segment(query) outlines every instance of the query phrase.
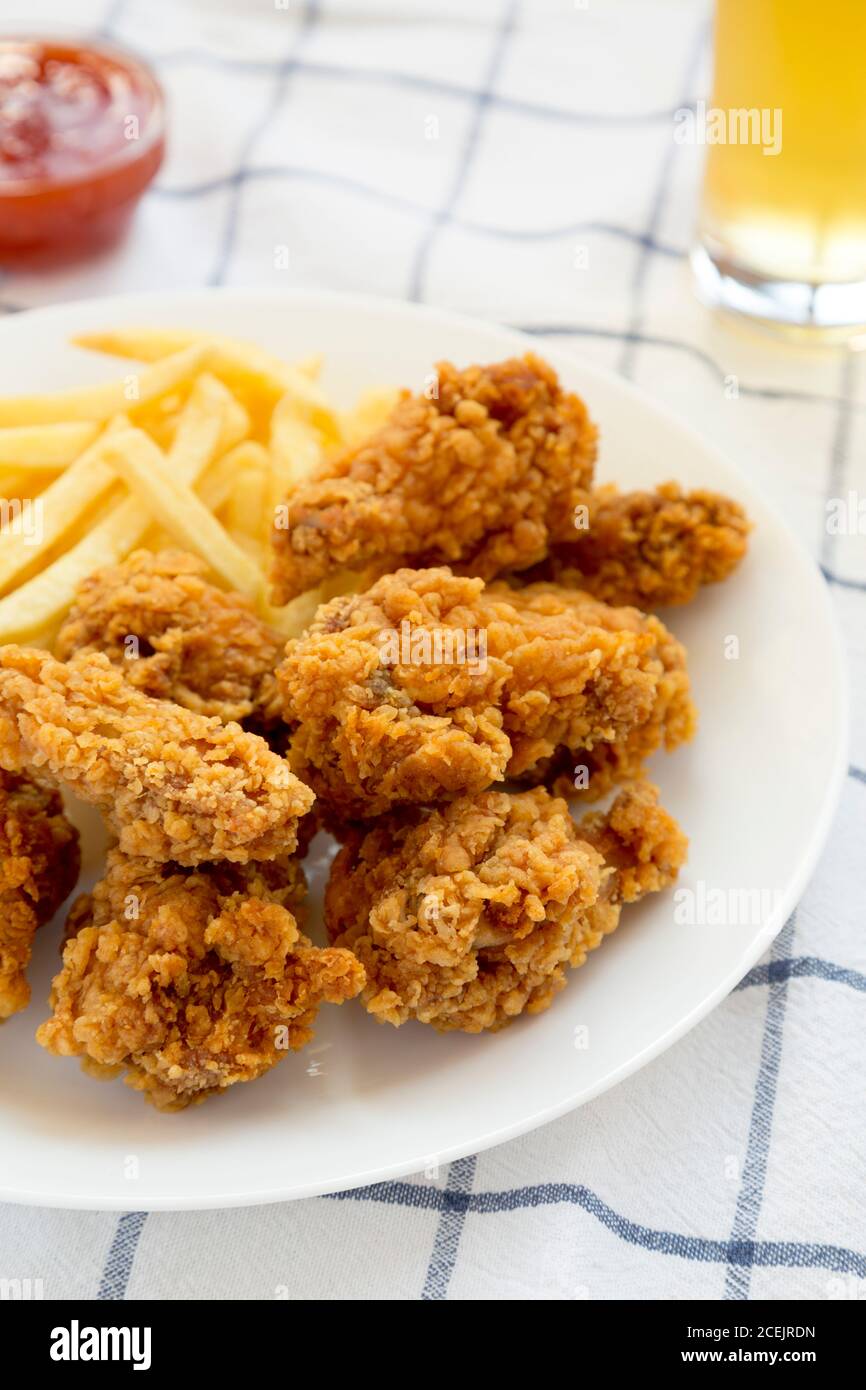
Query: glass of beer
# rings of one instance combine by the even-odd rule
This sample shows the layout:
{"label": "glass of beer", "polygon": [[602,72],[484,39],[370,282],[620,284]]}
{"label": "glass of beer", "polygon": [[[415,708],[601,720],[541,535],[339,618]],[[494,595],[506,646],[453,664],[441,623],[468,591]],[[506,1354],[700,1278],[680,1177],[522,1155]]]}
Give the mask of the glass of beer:
{"label": "glass of beer", "polygon": [[707,148],[698,242],[691,258],[702,296],[711,303],[770,323],[817,330],[835,338],[861,338],[866,327],[866,0],[716,0],[714,81],[710,103],[697,103],[692,137]]}

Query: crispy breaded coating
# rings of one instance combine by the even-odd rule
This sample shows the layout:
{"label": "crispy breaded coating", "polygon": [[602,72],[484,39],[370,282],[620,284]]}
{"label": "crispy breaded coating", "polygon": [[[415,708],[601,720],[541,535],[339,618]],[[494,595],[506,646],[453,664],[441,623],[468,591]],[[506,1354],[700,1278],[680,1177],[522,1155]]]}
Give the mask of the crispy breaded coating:
{"label": "crispy breaded coating", "polygon": [[691,697],[685,649],[657,617],[641,613],[633,607],[614,607],[581,591],[541,582],[513,590],[502,584],[489,586],[488,593],[505,594],[516,606],[538,612],[552,611],[557,615],[565,606],[587,622],[615,632],[627,630],[652,634],[657,663],[655,695],[650,716],[615,739],[576,749],[564,739],[558,750],[526,768],[511,770],[518,780],[543,781],[557,795],[592,801],[605,796],[615,785],[643,777],[643,763],[662,746],[668,753],[694,736],[698,717]]}
{"label": "crispy breaded coating", "polygon": [[0,1022],[28,1006],[31,991],[24,974],[30,959],[33,938],[38,927],[49,920],[74,886],[80,869],[79,834],[65,817],[59,793],[34,783],[30,778],[0,771]]}
{"label": "crispy breaded coating", "polygon": [[336,819],[368,818],[399,804],[432,802],[482,790],[501,778],[533,775],[562,746],[577,750],[625,737],[632,728],[652,722],[667,675],[658,647],[672,640],[662,625],[631,610],[617,612],[546,585],[515,591],[439,570],[403,571],[384,577],[365,593],[336,599],[321,608],[305,636],[287,645],[286,659],[278,672],[287,721],[294,725],[290,754],[296,771],[314,788],[327,810]]}
{"label": "crispy breaded coating", "polygon": [[289,752],[294,768],[316,791],[328,813],[347,818],[373,816],[402,801],[427,801],[486,787],[502,776],[512,748],[502,728],[501,693],[507,671],[503,662],[481,658],[474,662],[441,659],[416,665],[391,661],[386,644],[393,638],[399,643],[408,623],[416,631],[464,639],[467,627],[478,622],[471,605],[483,587],[483,582],[456,578],[444,570],[404,571],[381,580],[364,595],[347,595],[322,606],[305,636],[287,644],[286,658],[276,675],[284,698],[284,718],[295,727]]}
{"label": "crispy breaded coating", "polygon": [[[547,759],[577,751],[595,759],[597,770],[609,766],[614,757],[610,750],[628,748],[633,770],[662,745],[669,752],[693,737],[697,718],[691,696],[685,648],[656,616],[645,614],[633,607],[613,607],[585,593],[546,583],[537,583],[513,589],[499,582],[486,588],[487,602],[504,600],[519,612],[528,632],[531,623],[539,625],[558,654],[564,650],[563,641],[577,625],[585,625],[628,652],[630,639],[643,644],[639,672],[652,680],[652,695],[648,708],[638,704],[639,687],[634,679],[628,693],[639,716],[632,720],[620,720],[620,730],[611,736],[582,742],[578,727],[545,723],[543,740],[533,739],[534,720],[524,716],[522,708],[512,698],[512,715],[505,720],[515,749],[507,771],[510,777],[539,779]],[[543,687],[545,663],[531,645],[520,650],[524,683],[524,699],[531,703]],[[599,798],[614,784],[611,780],[603,787],[599,778],[592,791]],[[631,780],[634,774],[623,767],[617,781]]]}
{"label": "crispy breaded coating", "polygon": [[741,506],[725,496],[704,490],[685,492],[673,481],[651,491],[620,492],[613,484],[596,490],[588,501],[589,527],[552,546],[548,557],[532,576],[587,591],[612,605],[632,605],[645,609],[691,602],[701,586],[726,580],[745,556],[750,525]]}
{"label": "crispy breaded coating", "polygon": [[688,840],[675,820],[658,802],[658,788],[648,781],[621,790],[607,812],[595,812],[585,815],[577,824],[577,832],[581,839],[589,843],[601,854],[607,869],[612,871],[605,882],[601,898],[617,905],[633,903],[650,893],[662,891],[674,881],[687,856]]}
{"label": "crispy breaded coating", "polygon": [[99,807],[113,828],[124,852],[190,865],[223,858],[239,862],[266,859],[296,848],[298,820],[311,808],[314,794],[295,777],[284,759],[271,752],[263,740],[233,724],[226,725],[134,690],[103,653],[80,653],[64,664],[42,651],[10,645],[0,648],[0,767],[14,772],[28,769]]}
{"label": "crispy breaded coating", "polygon": [[377,1020],[398,1026],[412,1017],[441,1031],[499,1029],[520,1013],[542,1012],[565,983],[567,967],[578,967],[618,923],[622,906],[675,880],[688,843],[673,820],[658,806],[656,789],[646,785],[622,792],[608,815],[576,827],[564,803],[541,788],[513,795],[492,791],[460,799],[438,810],[405,812],[382,819],[366,832],[354,830],[335,859],[326,893],[325,914],[330,940],[355,951],[367,974],[361,1001]]}
{"label": "crispy breaded coating", "polygon": [[595,465],[597,432],[580,398],[563,391],[551,366],[532,353],[521,358],[459,371],[449,363],[437,364],[435,396],[404,394],[386,424],[361,445],[350,448],[323,466],[314,478],[295,489],[274,528],[273,602],[282,604],[317,584],[335,569],[387,571],[405,565],[422,567],[446,562],[483,578],[534,564],[546,554],[552,529],[584,499]]}
{"label": "crispy breaded coating", "polygon": [[97,571],[80,585],[72,608],[58,636],[54,652],[63,661],[81,650],[102,651],[121,669],[127,681],[146,694],[171,701],[197,713],[218,717],[222,722],[252,720],[261,727],[279,720],[274,674],[285,639],[260,620],[247,597],[217,588],[203,578],[208,568],[198,557],[175,549],[156,553],[138,550],[121,563]]}
{"label": "crispy breaded coating", "polygon": [[36,1039],[55,1055],[84,1057],[87,1071],[110,1076],[123,1068],[126,1082],[162,1110],[178,1110],[243,1081],[253,1080],[309,1041],[318,1008],[323,1002],[338,1003],[357,994],[365,980],[361,965],[346,949],[318,949],[300,932],[293,912],[305,889],[298,863],[285,857],[265,864],[209,864],[192,871],[125,855],[116,848],[109,853],[106,874],[93,891],[75,904],[60,971],[51,990],[52,1017],[40,1026]]}

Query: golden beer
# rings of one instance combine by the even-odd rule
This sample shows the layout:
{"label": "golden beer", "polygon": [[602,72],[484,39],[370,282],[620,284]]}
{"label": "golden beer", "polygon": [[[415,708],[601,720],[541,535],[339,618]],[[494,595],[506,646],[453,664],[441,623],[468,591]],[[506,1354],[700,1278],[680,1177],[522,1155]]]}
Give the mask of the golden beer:
{"label": "golden beer", "polygon": [[752,314],[789,323],[833,327],[866,323],[866,0],[716,0],[714,81],[710,102],[700,111],[696,138],[707,147],[696,271],[711,299]]}

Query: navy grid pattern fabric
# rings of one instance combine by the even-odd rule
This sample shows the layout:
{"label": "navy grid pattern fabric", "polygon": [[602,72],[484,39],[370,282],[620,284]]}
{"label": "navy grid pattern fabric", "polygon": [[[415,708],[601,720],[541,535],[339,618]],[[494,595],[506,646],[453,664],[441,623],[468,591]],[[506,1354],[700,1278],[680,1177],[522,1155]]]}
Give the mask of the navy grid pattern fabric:
{"label": "navy grid pattern fabric", "polygon": [[[605,1097],[536,1133],[428,1175],[286,1206],[226,1213],[101,1215],[0,1208],[2,1263],[48,1271],[45,1295],[95,1298],[830,1298],[863,1296],[866,1278],[866,1209],[856,1163],[862,1162],[862,1083],[856,1067],[866,1036],[862,827],[866,810],[866,554],[862,539],[827,534],[826,500],[866,486],[863,364],[855,355],[783,350],[712,321],[694,301],[685,264],[699,177],[698,152],[672,141],[672,114],[706,90],[709,9],[705,0],[476,0],[408,0],[388,8],[360,0],[294,0],[249,6],[238,0],[79,0],[78,17],[95,31],[139,47],[157,64],[174,110],[175,148],[125,247],[109,259],[54,278],[0,278],[0,312],[134,288],[267,282],[377,291],[486,315],[569,345],[633,379],[720,441],[753,474],[823,567],[847,642],[854,680],[852,763],[825,860],[767,959],[752,970],[725,1003],[673,1050]],[[63,20],[58,0],[33,0],[33,20]],[[290,247],[289,271],[276,269],[275,244]]]}

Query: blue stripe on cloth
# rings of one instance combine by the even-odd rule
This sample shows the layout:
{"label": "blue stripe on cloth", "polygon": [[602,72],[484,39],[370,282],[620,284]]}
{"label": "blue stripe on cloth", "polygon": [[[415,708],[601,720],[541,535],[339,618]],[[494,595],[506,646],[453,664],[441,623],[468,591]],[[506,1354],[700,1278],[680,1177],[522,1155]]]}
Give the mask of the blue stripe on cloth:
{"label": "blue stripe on cloth", "polygon": [[848,770],[848,776],[863,783],[866,783],[866,771],[858,767],[851,765]]}
{"label": "blue stripe on cloth", "polygon": [[[654,241],[662,216],[677,149],[672,126],[652,200],[645,232],[647,238]],[[637,258],[630,293],[629,335],[639,331],[644,320],[643,299],[645,283],[651,259],[649,251],[645,248]],[[689,99],[709,33],[707,18],[702,18],[692,43],[683,75],[683,107]],[[628,337],[625,341],[619,364],[619,372],[627,378],[633,377],[636,352],[634,338]]]}
{"label": "blue stripe on cloth", "polygon": [[770,985],[794,978],[815,977],[829,982],[845,984],[860,992],[866,992],[866,975],[822,958],[809,956],[773,960],[755,967],[741,980],[735,989],[740,990],[753,986]]}
{"label": "blue stripe on cloth", "polygon": [[[471,1194],[477,1159],[473,1156],[452,1162],[444,1191],[405,1184],[383,1184],[329,1196],[396,1202],[402,1205],[439,1209],[440,1217],[422,1296],[425,1300],[445,1299],[455,1264],[466,1213],[520,1209],[560,1200],[576,1204],[598,1216],[614,1233],[650,1248],[659,1249],[658,1240],[666,1242],[663,1252],[698,1259],[713,1258],[687,1250],[682,1243],[691,1239],[666,1233],[649,1233],[615,1214],[588,1189],[561,1184],[515,1190],[515,1194]],[[866,992],[866,976],[831,962],[814,957],[777,958],[750,971],[736,988],[781,983],[793,977],[814,976]],[[147,1212],[134,1212],[121,1215],[103,1272],[98,1299],[123,1299]],[[817,1265],[840,1270],[842,1266],[828,1263],[837,1247],[811,1247],[792,1243],[750,1242],[752,1265],[781,1263]],[[724,1247],[720,1242],[704,1241],[702,1246],[720,1251],[717,1258],[735,1266],[744,1262],[747,1248],[741,1242]],[[843,1272],[858,1272],[856,1261],[864,1258],[851,1251],[836,1251],[850,1262]],[[793,1252],[790,1260],[773,1255],[783,1250]],[[852,768],[852,772],[866,782],[866,774]]]}
{"label": "blue stripe on cloth", "polygon": [[98,1300],[124,1300],[138,1244],[148,1213],[137,1211],[125,1213],[120,1217],[104,1267],[97,1296]]}
{"label": "blue stripe on cloth", "polygon": [[687,253],[683,249],[655,240],[644,233],[617,224],[593,220],[580,221],[549,228],[506,228],[454,216],[450,221],[459,230],[500,240],[529,242],[560,239],[580,233],[596,233],[628,241],[664,257],[672,259],[683,259]]}
{"label": "blue stripe on cloth", "polygon": [[[650,123],[671,123],[676,111],[684,108],[695,110],[695,101],[683,102],[682,107],[626,112],[583,111],[491,93],[488,103],[496,109],[537,119],[582,126],[617,127],[644,126]],[[467,101],[478,101],[478,89],[420,74],[363,67],[356,68],[306,59],[297,61],[297,71],[305,77],[320,77],[359,84],[392,86]],[[226,70],[248,75],[273,75],[279,70],[279,62],[270,60],[237,58],[196,49],[178,49],[164,54],[152,49],[147,51],[148,58],[158,68],[186,63]],[[136,47],[144,53],[141,43],[137,40]]]}
{"label": "blue stripe on cloth", "polygon": [[[781,1061],[784,1022],[787,1001],[788,981],[787,977],[771,984],[767,1008],[744,1167],[736,1207],[730,1244],[738,1257],[729,1259],[725,1285],[725,1299],[746,1300],[749,1295],[756,1237],[765,1184],[777,1084]],[[774,943],[772,957],[774,961],[790,956],[795,930],[795,917],[793,914]]]}
{"label": "blue stripe on cloth", "polygon": [[[729,375],[710,354],[685,341],[633,330],[622,330],[579,324],[528,324],[511,324],[516,330],[535,336],[583,337],[617,341],[626,341],[645,346],[665,348],[681,352],[705,366],[724,384]],[[800,390],[750,386],[738,380],[738,392],[742,395],[760,399],[784,401],[795,400],[810,404],[819,404],[839,407],[840,398]],[[866,410],[866,403],[854,408]]]}
{"label": "blue stripe on cloth", "polygon": [[[196,184],[167,186],[158,183],[150,191],[150,196],[167,200],[184,200],[211,195],[242,183],[285,179],[311,182],[359,196],[420,218],[430,218],[429,206],[363,182],[350,176],[294,165],[260,165],[253,168],[246,168]],[[597,233],[632,242],[666,258],[681,259],[687,254],[683,249],[647,238],[645,234],[617,224],[592,220],[580,221],[549,228],[509,228],[458,217],[452,214],[449,220],[453,226],[470,234],[508,241],[530,242],[562,239],[580,233]]]}
{"label": "blue stripe on cloth", "polygon": [[320,184],[354,194],[419,217],[430,217],[429,207],[397,194],[380,189],[348,176],[326,171],[290,165],[260,165],[253,168],[245,167],[230,174],[218,176],[197,184],[173,186],[156,185],[150,192],[150,196],[171,200],[183,200],[206,196],[249,182],[276,180],[297,180]]}
{"label": "blue stripe on cloth", "polygon": [[290,78],[296,70],[299,56],[308,41],[320,15],[320,0],[306,0],[302,17],[289,51],[275,69],[276,80],[269,102],[248,134],[241,151],[237,170],[233,182],[234,188],[223,233],[222,244],[208,284],[219,285],[223,283],[236,239],[244,177],[248,162],[257,142],[281,104]]}
{"label": "blue stripe on cloth", "polygon": [[484,116],[488,108],[493,90],[509,39],[512,33],[520,0],[507,0],[497,30],[482,89],[476,95],[475,107],[451,187],[443,205],[435,212],[417,250],[410,278],[410,298],[415,301],[422,300],[427,266],[438,231],[449,221],[464,187],[477,147]]}
{"label": "blue stripe on cloth", "polygon": [[97,35],[109,39],[116,38],[115,31],[121,20],[128,0],[111,0],[102,23],[97,30]]}
{"label": "blue stripe on cloth", "polygon": [[467,1210],[466,1197],[471,1193],[477,1161],[474,1155],[454,1161],[450,1166],[436,1234],[422,1294],[422,1301],[446,1300],[450,1280],[454,1269]]}
{"label": "blue stripe on cloth", "polygon": [[[348,191],[375,198],[408,212],[426,216],[429,210],[408,200],[370,188],[357,181],[316,171],[286,167],[265,167],[211,180],[189,188],[153,188],[148,196],[179,199],[206,195],[243,181],[269,177],[304,178],[341,187]],[[706,352],[685,341],[655,335],[577,324],[512,324],[513,328],[533,336],[601,338],[678,351],[707,367],[723,383],[729,374]],[[840,398],[800,390],[756,387],[739,381],[738,390],[742,396],[780,402],[791,401],[840,407]],[[558,230],[513,232],[455,218],[451,222],[460,229],[484,235],[532,239],[536,235],[541,239],[558,235]],[[632,240],[637,244],[647,244],[646,236],[612,224],[586,223],[571,229],[593,231]],[[866,592],[866,581],[838,577],[822,565],[822,573],[829,584]],[[31,306],[0,300],[0,313],[9,314],[24,312]],[[678,257],[683,254],[679,250],[656,243],[649,248],[662,256]],[[866,410],[866,404],[850,402],[853,411]],[[858,776],[854,769],[849,775]]]}
{"label": "blue stripe on cloth", "polygon": [[863,592],[866,591],[866,581],[846,578],[837,575],[830,570],[826,565],[822,564],[820,567],[822,573],[827,582],[832,585]]}
{"label": "blue stripe on cloth", "polygon": [[[453,1196],[448,1200],[463,1207],[467,1214],[492,1215],[560,1204],[576,1206],[593,1216],[610,1232],[630,1244],[657,1253],[705,1263],[741,1264],[748,1261],[751,1266],[819,1268],[866,1277],[866,1254],[834,1245],[783,1241],[754,1241],[747,1247],[740,1241],[715,1240],[648,1228],[619,1215],[591,1190],[583,1185],[566,1183],[548,1183],[505,1190]],[[389,1205],[442,1210],[447,1194],[435,1188],[400,1182],[390,1182],[328,1195],[328,1200],[380,1201]]]}

